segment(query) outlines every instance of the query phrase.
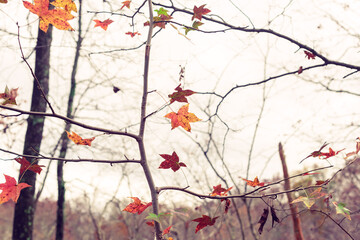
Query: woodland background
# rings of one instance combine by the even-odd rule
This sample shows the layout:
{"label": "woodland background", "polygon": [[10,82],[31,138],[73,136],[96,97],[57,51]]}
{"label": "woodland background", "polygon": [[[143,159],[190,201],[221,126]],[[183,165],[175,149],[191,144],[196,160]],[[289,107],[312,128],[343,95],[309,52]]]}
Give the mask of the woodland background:
{"label": "woodland background", "polygon": [[[257,175],[261,181],[270,182],[283,178],[277,143],[283,143],[290,175],[319,167],[328,166],[329,162],[311,158],[298,165],[301,160],[327,140],[336,151],[346,147],[345,153],[353,150],[356,138],[360,136],[359,127],[360,86],[358,73],[347,76],[354,70],[332,65],[307,70],[300,74],[296,73],[300,66],[304,68],[322,63],[320,59],[310,59],[294,44],[270,34],[238,31],[211,32],[225,28],[205,19],[200,29],[206,32],[191,31],[184,37],[168,24],[165,29],[154,28],[149,77],[148,113],[155,113],[147,121],[145,139],[150,168],[154,171],[154,180],[160,186],[191,186],[192,190],[206,194],[212,192],[212,187],[221,183],[237,187],[241,193],[250,189],[241,178],[252,179]],[[53,30],[51,53],[49,100],[57,113],[66,115],[66,104],[80,23],[82,40],[77,71],[73,115],[75,120],[106,128],[136,132],[139,125],[139,107],[141,103],[144,47],[148,28],[142,25],[148,20],[147,11],[143,10],[134,19],[134,27],[128,18],[108,12],[131,15],[143,1],[133,1],[133,7],[120,10],[122,4],[117,1],[87,1],[82,3],[81,23],[78,17],[70,22],[76,32]],[[191,11],[193,6],[205,4],[211,11],[210,17],[215,18],[219,16],[232,25],[271,29],[309,46],[330,59],[360,66],[359,55],[360,3],[356,1],[297,0],[289,1],[209,1],[205,2],[193,1],[171,1],[175,6]],[[133,195],[150,202],[149,191],[141,169],[133,164],[69,163],[64,164],[64,180],[66,184],[65,239],[130,239],[150,239],[152,228],[146,225],[143,215],[132,215],[121,211],[130,201],[129,197]],[[33,78],[20,56],[16,21],[20,26],[20,39],[26,59],[33,65],[38,23],[37,16],[26,10],[20,0],[0,5],[0,34],[1,44],[0,71],[0,89],[18,87],[17,108],[29,110]],[[167,191],[160,194],[160,206],[174,214],[167,222],[173,226],[171,236],[175,239],[237,239],[239,232],[233,206],[225,218],[198,234],[194,234],[196,223],[190,221],[206,212],[215,212],[219,201],[201,199],[178,192]],[[235,200],[244,224],[243,236],[247,239],[283,239],[292,236],[290,216],[285,196],[279,196],[274,201],[281,222],[272,228],[268,222],[261,237],[249,227],[255,227],[266,204],[260,200]],[[39,164],[46,165],[45,174],[39,175],[36,188],[42,190],[35,214],[34,239],[53,239],[55,234],[56,190],[56,161],[42,160]],[[352,221],[334,213],[334,217],[355,239],[360,238],[359,217],[359,166],[355,164],[340,173],[328,187],[334,199],[345,203],[352,212]],[[90,148],[69,143],[66,158],[73,159],[81,158],[114,160],[139,158],[134,140],[108,135],[98,135]],[[172,130],[169,122],[164,116],[171,110],[162,106],[168,101],[167,96],[179,85],[180,69],[184,68],[182,87],[198,92],[189,98],[190,110],[204,121],[192,124],[192,134],[179,129]],[[299,204],[304,235],[305,239],[343,239],[344,235],[329,219]],[[0,118],[0,148],[19,153],[23,150],[27,115]],[[58,156],[60,138],[64,131],[64,122],[47,117],[40,154],[47,156]],[[170,153],[175,150],[188,167],[176,173],[157,169],[161,161],[159,154]],[[342,153],[329,160],[335,167],[319,174],[292,180],[294,186],[328,178],[346,163]],[[0,234],[10,240],[14,203],[0,204]],[[13,161],[14,155],[0,152],[1,173],[17,176],[19,165]],[[95,27],[93,19],[114,19],[107,31]],[[190,25],[191,15],[175,13],[174,21]],[[75,126],[71,129],[85,137],[91,137],[95,134]],[[142,34],[132,38],[124,33],[135,30]],[[284,187],[278,184],[270,190],[281,191]],[[177,25],[178,30],[184,34],[184,29]],[[180,105],[171,106],[175,112]],[[228,94],[223,100],[217,96]],[[120,90],[114,93],[114,86]]]}

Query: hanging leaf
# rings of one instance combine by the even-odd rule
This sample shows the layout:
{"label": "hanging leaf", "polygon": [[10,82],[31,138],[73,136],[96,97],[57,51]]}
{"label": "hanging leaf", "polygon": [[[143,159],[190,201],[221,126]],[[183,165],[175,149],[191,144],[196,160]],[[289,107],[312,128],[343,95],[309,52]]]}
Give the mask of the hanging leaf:
{"label": "hanging leaf", "polygon": [[269,211],[267,208],[263,210],[263,214],[261,216],[260,220],[257,222],[261,224],[260,225],[258,231],[260,235],[262,234],[263,230],[263,228],[267,220]]}
{"label": "hanging leaf", "polygon": [[201,121],[195,114],[191,113],[188,112],[189,104],[187,104],[183,106],[178,110],[178,113],[172,112],[167,114],[165,117],[171,119],[171,121],[172,129],[173,129],[179,126],[183,127],[186,131],[191,132],[191,129],[190,122],[194,122]]}
{"label": "hanging leaf", "polygon": [[14,201],[16,203],[20,195],[21,190],[28,187],[32,187],[29,184],[25,183],[19,183],[18,185],[15,179],[15,178],[9,176],[4,174],[5,178],[5,183],[0,184],[0,190],[2,190],[1,194],[0,195],[0,204],[4,203],[10,200],[10,199]]}

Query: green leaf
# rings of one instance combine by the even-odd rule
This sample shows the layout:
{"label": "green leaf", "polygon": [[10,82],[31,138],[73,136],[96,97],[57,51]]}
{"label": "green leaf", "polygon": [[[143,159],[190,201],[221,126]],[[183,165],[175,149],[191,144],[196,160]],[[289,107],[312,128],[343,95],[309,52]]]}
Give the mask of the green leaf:
{"label": "green leaf", "polygon": [[345,204],[340,202],[338,203],[334,201],[335,202],[331,202],[336,206],[336,212],[337,214],[341,214],[345,216],[347,219],[351,220],[350,214],[350,210],[345,207],[346,206]]}
{"label": "green leaf", "polygon": [[171,214],[169,213],[160,213],[157,215],[153,213],[149,213],[149,215],[144,219],[152,220],[157,222],[160,223],[162,219],[166,218],[167,217],[171,216]]}
{"label": "green leaf", "polygon": [[157,12],[158,16],[161,15],[169,16],[168,15],[167,11],[168,12],[169,11],[161,7],[160,9],[156,10],[153,11]]}

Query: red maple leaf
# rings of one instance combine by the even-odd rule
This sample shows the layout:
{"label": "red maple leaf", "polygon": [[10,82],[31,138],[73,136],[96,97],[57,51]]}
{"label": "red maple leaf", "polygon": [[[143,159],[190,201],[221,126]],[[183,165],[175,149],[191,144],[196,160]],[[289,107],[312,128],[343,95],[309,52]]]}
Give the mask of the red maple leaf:
{"label": "red maple leaf", "polygon": [[164,154],[160,154],[161,157],[165,159],[165,161],[164,161],[160,164],[159,168],[164,169],[168,169],[170,168],[175,172],[180,169],[181,165],[183,167],[187,167],[183,162],[179,162],[179,158],[175,151],[171,154],[173,155]]}
{"label": "red maple leaf", "polygon": [[180,102],[184,102],[188,103],[188,100],[185,98],[188,96],[190,96],[195,93],[194,91],[190,90],[184,90],[180,87],[181,85],[180,83],[175,89],[176,92],[172,92],[174,93],[168,95],[169,98],[171,98],[170,100],[170,104],[171,104],[176,101]]}
{"label": "red maple leaf", "polygon": [[114,22],[113,20],[109,19],[103,21],[97,20],[92,20],[97,23],[95,24],[94,28],[99,26],[100,27],[106,31],[108,27],[108,25],[112,23],[113,22]]}
{"label": "red maple leaf", "polygon": [[192,20],[194,20],[196,18],[200,20],[200,21],[202,20],[202,16],[208,14],[210,12],[212,12],[208,9],[203,7],[207,4],[205,4],[198,7],[194,6],[193,12],[194,10],[194,16],[193,14]]}
{"label": "red maple leaf", "polygon": [[24,171],[28,170],[32,171],[36,173],[40,174],[42,170],[41,167],[45,167],[44,165],[30,164],[30,162],[25,159],[27,158],[23,157],[22,158],[18,157],[20,158],[15,158],[16,161],[21,164],[20,171],[20,176]]}
{"label": "red maple leaf", "polygon": [[21,190],[28,187],[32,187],[26,183],[19,183],[18,185],[15,179],[15,178],[9,176],[4,174],[5,178],[5,183],[0,184],[0,190],[2,190],[1,194],[0,195],[0,204],[4,203],[10,200],[11,199],[16,203],[20,195]]}
{"label": "red maple leaf", "polygon": [[166,234],[170,233],[170,228],[171,230],[172,225],[167,228],[163,230],[162,235],[163,236]]}
{"label": "red maple leaf", "polygon": [[9,89],[6,85],[4,93],[0,93],[0,99],[4,99],[4,101],[0,104],[3,105],[10,104],[14,105],[18,104],[16,102],[16,98],[18,94],[17,95],[18,88],[9,90]]}
{"label": "red maple leaf", "polygon": [[125,7],[130,8],[130,3],[132,2],[129,0],[130,1],[126,1],[122,2],[123,6],[119,9],[121,10]]}
{"label": "red maple leaf", "polygon": [[324,159],[327,159],[338,154],[340,152],[344,150],[345,148],[341,150],[335,152],[332,148],[329,148],[329,152],[327,153],[325,153],[321,152],[319,157],[324,157]]}
{"label": "red maple leaf", "polygon": [[66,131],[67,133],[68,138],[74,142],[75,144],[82,145],[86,145],[91,146],[92,141],[96,138],[94,137],[86,139],[84,139],[74,132],[72,131],[71,135],[70,133]]}
{"label": "red maple leaf", "polygon": [[149,222],[151,221],[147,221],[146,224],[151,227],[154,227],[155,226],[154,221]]}
{"label": "red maple leaf", "polygon": [[329,144],[325,142],[320,148],[319,150],[315,151],[314,151],[306,157],[305,158],[301,160],[299,164],[305,160],[306,159],[310,157],[317,157],[321,156],[321,150],[324,148]]}
{"label": "red maple leaf", "polygon": [[171,119],[171,121],[172,129],[173,129],[179,126],[183,127],[186,131],[191,132],[191,129],[190,122],[196,122],[202,120],[198,118],[197,117],[195,114],[191,113],[188,112],[189,104],[187,104],[183,106],[178,110],[178,113],[172,112],[165,115],[165,117]]}
{"label": "red maple leaf", "polygon": [[265,182],[259,182],[258,177],[255,177],[254,181],[249,180],[242,178],[243,180],[247,182],[247,185],[254,187],[258,186],[260,187],[264,186]]}
{"label": "red maple leaf", "polygon": [[193,219],[192,221],[198,222],[200,223],[196,226],[196,230],[195,233],[196,233],[200,230],[206,227],[206,226],[210,226],[214,225],[216,220],[219,217],[212,218],[206,215],[202,215],[202,217],[201,218]]}
{"label": "red maple leaf", "polygon": [[312,53],[308,51],[304,50],[305,55],[306,54],[305,58],[306,57],[309,59],[315,59],[315,54]]}
{"label": "red maple leaf", "polygon": [[124,33],[131,36],[132,38],[136,35],[142,35],[140,33],[136,32],[126,32],[128,33]]}
{"label": "red maple leaf", "polygon": [[227,192],[228,192],[233,188],[231,187],[227,189],[221,187],[221,184],[220,184],[216,186],[213,186],[213,190],[214,189],[212,193],[211,192],[211,196],[218,196],[216,195],[223,196],[227,196]]}
{"label": "red maple leaf", "polygon": [[139,198],[135,197],[129,197],[134,200],[134,202],[127,205],[122,211],[127,211],[131,213],[138,213],[139,215],[147,208],[152,205],[152,202],[146,203],[141,201]]}

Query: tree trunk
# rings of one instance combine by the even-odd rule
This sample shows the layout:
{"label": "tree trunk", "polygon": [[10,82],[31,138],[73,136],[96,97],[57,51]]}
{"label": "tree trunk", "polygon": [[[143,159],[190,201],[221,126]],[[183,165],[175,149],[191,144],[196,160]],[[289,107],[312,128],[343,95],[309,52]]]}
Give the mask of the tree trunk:
{"label": "tree trunk", "polygon": [[[62,240],[64,237],[64,224],[65,218],[64,214],[65,210],[65,183],[63,177],[63,169],[64,161],[58,161],[57,168],[57,173],[58,195],[57,208],[56,231],[56,240]],[[79,57],[80,57],[80,50],[82,42],[81,20],[82,0],[79,1],[78,34],[78,39],[76,45],[76,49],[73,66],[72,68],[70,89],[67,106],[67,118],[73,118],[73,102],[75,94],[76,84],[76,75]],[[61,147],[59,157],[61,158],[65,158],[68,147],[69,140],[67,136],[66,132],[63,132],[61,139]],[[65,126],[65,131],[70,131],[71,125],[67,122]]]}
{"label": "tree trunk", "polygon": [[[30,171],[26,171],[22,178],[22,182],[26,182],[33,187],[27,188],[22,190],[17,203],[15,206],[12,240],[31,240],[32,238],[34,211],[35,211],[34,192],[35,194],[36,173]],[[35,71],[35,75],[39,81],[45,95],[47,96],[49,88],[50,53],[50,47],[52,39],[52,26],[49,26],[47,33],[45,33],[39,29],[38,34],[36,48]],[[23,153],[30,155],[38,155],[40,149],[42,138],[44,123],[45,118],[40,116],[32,116],[30,115],[27,120],[27,129],[25,137],[24,148]],[[44,112],[46,111],[46,102],[35,80],[34,79],[31,107],[31,111]],[[28,158],[28,162],[37,162],[37,158]]]}
{"label": "tree trunk", "polygon": [[[304,239],[302,231],[300,219],[298,214],[298,210],[296,205],[291,203],[293,200],[291,193],[287,193],[288,202],[291,212],[293,223],[295,239],[298,240],[302,240]],[[290,190],[291,188],[288,171],[287,168],[285,156],[282,145],[283,144],[279,143],[279,153],[282,164],[285,182],[285,190]]]}

